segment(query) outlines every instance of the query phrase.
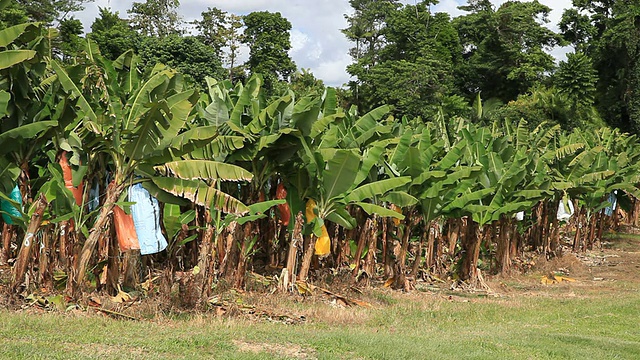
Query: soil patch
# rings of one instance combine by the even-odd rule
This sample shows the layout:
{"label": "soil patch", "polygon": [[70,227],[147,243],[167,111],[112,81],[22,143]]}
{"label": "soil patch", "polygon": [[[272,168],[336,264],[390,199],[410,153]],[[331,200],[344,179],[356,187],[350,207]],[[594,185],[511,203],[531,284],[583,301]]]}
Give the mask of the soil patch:
{"label": "soil patch", "polygon": [[256,353],[266,353],[288,359],[318,359],[314,351],[310,349],[306,349],[299,345],[288,343],[277,344],[269,343],[247,342],[238,340],[234,340],[233,343],[240,351]]}

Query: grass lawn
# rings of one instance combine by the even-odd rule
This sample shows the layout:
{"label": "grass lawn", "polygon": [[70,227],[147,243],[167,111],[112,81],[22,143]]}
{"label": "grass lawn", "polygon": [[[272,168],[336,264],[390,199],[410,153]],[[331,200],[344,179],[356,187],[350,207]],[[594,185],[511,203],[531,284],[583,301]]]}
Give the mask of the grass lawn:
{"label": "grass lawn", "polygon": [[100,316],[0,312],[1,358],[56,359],[124,358],[139,359],[264,359],[271,358],[314,359],[449,359],[453,358],[508,359],[640,359],[640,292],[619,290],[596,297],[578,295],[573,291],[564,296],[558,288],[558,293],[547,296],[462,297],[430,294],[385,294],[391,304],[372,309],[352,308],[333,308],[328,303],[291,304],[297,311],[312,306],[316,314],[315,319],[296,325],[236,319],[222,319],[211,316],[193,316],[188,318],[139,321],[116,320]]}

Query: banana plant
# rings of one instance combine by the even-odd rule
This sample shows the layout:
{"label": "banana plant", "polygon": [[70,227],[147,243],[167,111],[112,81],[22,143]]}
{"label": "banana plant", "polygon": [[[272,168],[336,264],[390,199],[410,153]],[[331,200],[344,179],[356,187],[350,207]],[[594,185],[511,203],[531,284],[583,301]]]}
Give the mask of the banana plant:
{"label": "banana plant", "polygon": [[[6,183],[18,180],[24,203],[29,203],[31,196],[29,169],[33,156],[52,136],[52,130],[59,124],[54,116],[56,112],[56,103],[51,100],[50,92],[42,91],[40,82],[47,70],[46,57],[49,53],[48,41],[43,34],[42,27],[36,23],[26,23],[0,30],[0,143],[4,145],[0,150],[0,156],[7,165],[0,175],[0,181]],[[19,176],[15,177],[17,167],[20,171]]]}
{"label": "banana plant", "polygon": [[[347,205],[361,207],[367,214],[393,217],[403,219],[403,215],[372,202],[367,202],[405,185],[411,181],[410,177],[391,177],[367,183],[367,178],[378,160],[367,156],[363,158],[358,149],[311,148],[308,138],[300,136],[304,151],[301,155],[304,164],[302,168],[301,177],[306,177],[305,188],[299,188],[298,192],[305,198],[313,200],[311,210],[315,216],[312,222],[313,234],[318,237],[327,236],[323,232],[324,221],[327,220],[349,229],[353,228],[356,224],[354,219],[347,210]],[[302,280],[308,275],[309,265],[312,257],[315,241],[311,241],[309,246],[305,251],[302,267],[299,275]]]}
{"label": "banana plant", "polygon": [[95,45],[88,41],[85,53],[87,63],[66,69],[53,59],[51,65],[69,100],[75,105],[76,115],[81,119],[78,130],[86,147],[96,153],[104,154],[113,172],[113,179],[106,189],[105,202],[83,247],[75,277],[79,285],[84,278],[86,268],[101,231],[108,225],[108,215],[127,187],[135,181],[143,181],[153,194],[162,200],[178,201],[174,195],[180,195],[190,200],[209,206],[221,206],[228,211],[230,207],[241,206],[223,193],[217,190],[212,182],[225,179],[238,180],[249,180],[251,176],[217,162],[186,163],[180,156],[193,149],[194,145],[215,137],[215,133],[200,134],[197,129],[186,129],[186,124],[193,119],[198,95],[195,90],[186,88],[182,77],[173,70],[160,64],[141,76],[138,69],[136,56],[128,51],[113,62],[101,57]]}

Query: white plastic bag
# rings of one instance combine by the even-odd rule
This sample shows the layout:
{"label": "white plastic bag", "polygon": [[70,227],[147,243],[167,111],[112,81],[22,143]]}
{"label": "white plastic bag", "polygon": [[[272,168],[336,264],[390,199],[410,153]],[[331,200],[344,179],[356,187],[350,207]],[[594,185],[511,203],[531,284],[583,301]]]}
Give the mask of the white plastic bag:
{"label": "white plastic bag", "polygon": [[560,221],[565,221],[569,219],[574,213],[574,207],[571,200],[569,199],[566,200],[567,206],[567,208],[565,208],[565,199],[562,199],[559,203],[557,213],[557,219]]}
{"label": "white plastic bag", "polygon": [[524,219],[524,215],[525,215],[524,211],[521,211],[515,214],[515,216],[516,220],[519,221],[523,221]]}

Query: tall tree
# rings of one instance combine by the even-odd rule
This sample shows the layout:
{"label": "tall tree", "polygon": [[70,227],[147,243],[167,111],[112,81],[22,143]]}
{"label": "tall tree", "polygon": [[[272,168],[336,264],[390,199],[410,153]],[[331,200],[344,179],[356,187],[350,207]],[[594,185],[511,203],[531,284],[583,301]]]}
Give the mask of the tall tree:
{"label": "tall tree", "polygon": [[[356,42],[356,48],[350,50],[355,62],[348,67],[348,72],[357,78],[349,84],[356,97],[353,102],[363,111],[367,111],[383,104],[392,104],[397,115],[417,116],[428,117],[452,89],[452,68],[461,58],[462,49],[455,29],[448,14],[443,13],[431,14],[430,7],[435,1],[427,0],[413,5],[400,5],[393,2],[375,2],[351,1],[355,11],[354,16],[348,17],[351,26],[343,31],[351,40]],[[365,48],[361,48],[361,44],[366,44]]]}
{"label": "tall tree", "polygon": [[347,73],[357,78],[349,83],[354,96],[354,102],[361,107],[367,107],[360,102],[367,98],[366,89],[362,95],[360,89],[362,82],[360,79],[367,71],[371,67],[378,63],[379,52],[385,44],[384,35],[384,30],[386,27],[386,20],[390,13],[401,6],[397,0],[385,0],[381,1],[373,0],[350,0],[349,3],[354,11],[351,16],[345,15],[349,27],[342,29],[343,34],[356,45],[348,51],[354,62],[347,67]]}
{"label": "tall tree", "polygon": [[464,49],[463,56],[465,60],[462,66],[458,67],[458,76],[462,90],[471,96],[481,90],[486,98],[498,98],[503,101],[509,101],[524,93],[543,78],[554,66],[553,57],[545,50],[550,50],[561,41],[560,36],[544,26],[552,9],[535,0],[527,2],[506,1],[496,11],[489,0],[469,0],[468,4],[459,8],[470,13],[454,19]]}
{"label": "tall tree", "polygon": [[130,21],[134,29],[140,31],[142,35],[163,37],[180,32],[181,18],[177,11],[180,4],[179,0],[147,0],[144,2],[134,2],[128,12],[130,16]]}
{"label": "tall tree", "polygon": [[72,17],[73,18],[61,20],[59,24],[59,32],[60,32],[55,45],[57,51],[64,61],[68,61],[77,55],[83,46],[83,38],[79,35],[83,35],[83,26],[81,21]]}
{"label": "tall tree", "polygon": [[189,76],[196,82],[202,86],[206,85],[205,78],[210,77],[220,79],[225,77],[225,73],[217,56],[213,48],[202,43],[198,38],[191,36],[181,36],[175,34],[162,38],[154,37],[147,37],[142,40],[139,52],[144,64],[148,67],[152,67],[158,63],[162,63],[180,71],[182,73]]}
{"label": "tall tree", "polygon": [[350,0],[349,2],[354,12],[352,16],[345,16],[349,26],[342,31],[349,40],[355,43],[355,47],[350,50],[350,54],[356,63],[365,68],[376,64],[378,59],[378,52],[385,45],[384,31],[387,25],[386,21],[391,12],[401,6],[398,0]]}
{"label": "tall tree", "polygon": [[291,48],[290,33],[288,32],[292,29],[291,23],[278,12],[274,13],[266,11],[253,12],[243,17],[245,25],[243,43],[249,46],[250,50],[249,58],[246,65],[251,74],[260,73],[264,78],[265,88],[271,90],[276,82],[280,80],[288,80],[289,76],[296,70],[296,66],[288,53]]}
{"label": "tall tree", "polygon": [[29,18],[25,9],[19,4],[15,2],[9,2],[5,8],[0,11],[0,29],[2,29],[19,24],[28,22]]}
{"label": "tall tree", "polygon": [[597,106],[605,121],[626,131],[640,132],[640,60],[640,20],[640,5],[637,1],[627,0],[573,0],[573,8],[565,11],[561,24],[563,35],[592,59],[599,78],[597,86]]}
{"label": "tall tree", "polygon": [[17,3],[24,8],[28,16],[32,21],[41,22],[48,24],[55,22],[59,22],[67,17],[71,13],[84,10],[85,3],[89,3],[95,0],[16,0]]}
{"label": "tall tree", "polygon": [[243,27],[242,17],[237,15],[228,13],[214,7],[210,8],[206,11],[201,13],[201,19],[193,22],[199,32],[199,37],[203,43],[214,48],[219,58],[224,60],[228,66],[230,80],[234,80],[234,75],[239,70],[235,68],[240,47],[242,36],[241,28]]}
{"label": "tall tree", "polygon": [[119,16],[118,12],[112,12],[107,8],[99,8],[99,16],[94,21],[91,27],[92,31],[88,36],[98,45],[103,56],[110,60],[114,60],[128,50],[133,49],[137,51],[140,45],[140,35],[130,27],[127,21]]}

